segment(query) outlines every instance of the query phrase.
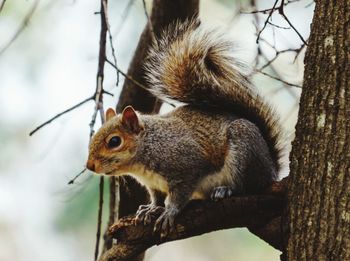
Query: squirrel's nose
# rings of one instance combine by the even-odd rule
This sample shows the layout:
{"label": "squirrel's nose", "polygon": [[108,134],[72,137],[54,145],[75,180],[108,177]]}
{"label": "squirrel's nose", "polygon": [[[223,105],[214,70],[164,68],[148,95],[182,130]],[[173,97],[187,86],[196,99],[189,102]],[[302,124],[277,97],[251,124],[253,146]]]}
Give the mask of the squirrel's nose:
{"label": "squirrel's nose", "polygon": [[86,167],[88,169],[94,172],[95,170],[95,165],[94,161],[93,161],[89,159],[87,162]]}

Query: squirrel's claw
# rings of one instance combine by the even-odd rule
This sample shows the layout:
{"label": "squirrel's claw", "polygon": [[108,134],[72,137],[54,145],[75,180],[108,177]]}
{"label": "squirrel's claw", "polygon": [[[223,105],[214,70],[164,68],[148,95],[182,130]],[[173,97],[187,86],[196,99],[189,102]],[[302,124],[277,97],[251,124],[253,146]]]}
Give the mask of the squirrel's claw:
{"label": "squirrel's claw", "polygon": [[154,232],[160,232],[160,235],[161,239],[167,236],[167,235],[175,230],[175,218],[179,211],[177,209],[173,208],[167,208],[169,209],[165,209],[165,210],[162,214],[157,220],[154,227]]}
{"label": "squirrel's claw", "polygon": [[136,224],[138,224],[142,223],[145,225],[147,225],[164,211],[164,207],[158,206],[152,205],[154,204],[150,204],[148,205],[140,205],[138,211],[137,209],[135,220]]}
{"label": "squirrel's claw", "polygon": [[231,197],[235,195],[236,195],[240,194],[238,190],[236,188],[228,186],[218,186],[220,187],[215,187],[212,192],[211,197],[212,200],[218,200]]}

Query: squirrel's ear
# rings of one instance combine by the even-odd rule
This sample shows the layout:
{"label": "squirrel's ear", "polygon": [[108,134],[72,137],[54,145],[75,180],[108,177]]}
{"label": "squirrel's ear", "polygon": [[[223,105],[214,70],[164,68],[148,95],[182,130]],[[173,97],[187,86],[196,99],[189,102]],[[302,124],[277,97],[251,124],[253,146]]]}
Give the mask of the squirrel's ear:
{"label": "squirrel's ear", "polygon": [[116,113],[114,109],[112,108],[108,108],[106,112],[106,118],[105,116],[106,120],[107,121],[108,121],[113,117],[117,114]]}
{"label": "squirrel's ear", "polygon": [[128,106],[126,107],[125,107],[122,113],[122,123],[130,130],[136,133],[139,133],[143,128],[143,127],[140,121],[136,112],[133,108],[132,106]]}

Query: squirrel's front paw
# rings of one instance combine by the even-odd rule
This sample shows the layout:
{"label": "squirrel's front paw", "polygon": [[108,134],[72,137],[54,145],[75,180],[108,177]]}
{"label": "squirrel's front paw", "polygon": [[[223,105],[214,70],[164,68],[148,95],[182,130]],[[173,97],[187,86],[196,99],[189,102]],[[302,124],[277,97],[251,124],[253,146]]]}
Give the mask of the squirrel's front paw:
{"label": "squirrel's front paw", "polygon": [[164,211],[164,207],[158,206],[152,205],[154,204],[150,204],[148,205],[140,205],[138,211],[137,209],[136,215],[135,222],[139,224],[142,223],[145,225],[147,225],[151,223],[152,219],[156,218],[158,216]]}
{"label": "squirrel's front paw", "polygon": [[156,232],[160,232],[160,237],[162,238],[166,237],[169,233],[175,230],[175,218],[176,216],[179,212],[179,210],[175,208],[166,208],[164,212],[162,214],[157,220],[155,224],[154,231]]}
{"label": "squirrel's front paw", "polygon": [[212,200],[217,200],[231,197],[235,195],[239,195],[240,194],[238,190],[236,188],[228,186],[221,186],[219,187],[215,187],[212,192],[211,197]]}

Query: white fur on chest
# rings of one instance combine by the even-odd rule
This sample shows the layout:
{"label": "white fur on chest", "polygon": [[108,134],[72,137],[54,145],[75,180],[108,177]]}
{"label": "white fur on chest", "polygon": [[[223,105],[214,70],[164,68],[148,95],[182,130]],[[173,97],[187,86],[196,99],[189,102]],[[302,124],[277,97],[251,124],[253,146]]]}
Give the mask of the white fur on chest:
{"label": "white fur on chest", "polygon": [[169,193],[169,189],[168,184],[164,177],[157,173],[146,169],[144,166],[140,165],[134,165],[132,169],[128,174],[133,177],[140,183],[148,188],[158,190],[162,192],[167,194]]}

